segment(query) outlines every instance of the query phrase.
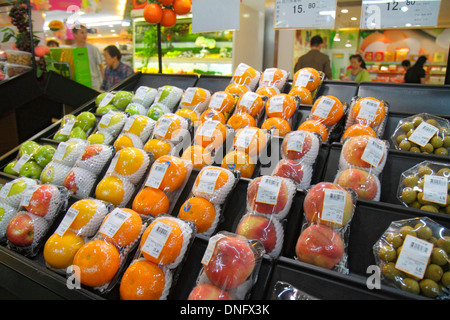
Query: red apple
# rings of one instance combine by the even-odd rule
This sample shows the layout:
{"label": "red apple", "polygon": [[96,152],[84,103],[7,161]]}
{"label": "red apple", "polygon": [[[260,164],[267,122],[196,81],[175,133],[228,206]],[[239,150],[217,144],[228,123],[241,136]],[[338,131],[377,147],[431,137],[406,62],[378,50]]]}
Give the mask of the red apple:
{"label": "red apple", "polygon": [[99,154],[103,149],[104,148],[100,145],[96,144],[91,144],[86,147],[82,155],[81,160],[84,161],[93,157]]}
{"label": "red apple", "polygon": [[[332,227],[339,227],[345,225],[351,218],[353,214],[353,200],[349,192],[342,187],[337,184],[332,183],[328,182],[322,182],[313,186],[308,192],[304,200],[303,206],[305,218],[306,218],[308,222],[314,223],[318,223],[328,225]],[[342,223],[335,221],[329,221],[322,219],[323,205],[324,207],[325,191],[327,189],[340,190],[345,192],[345,203],[342,214]]]}
{"label": "red apple", "polygon": [[261,241],[264,247],[267,254],[271,253],[274,249],[277,243],[277,234],[274,223],[270,219],[260,215],[248,214],[242,218],[236,230],[236,233],[249,239],[255,239]]}
{"label": "red apple", "polygon": [[292,179],[296,184],[300,184],[302,181],[304,172],[303,169],[303,165],[299,162],[292,160],[288,160],[284,159],[279,162],[271,175]]}
{"label": "red apple", "polygon": [[341,151],[344,158],[347,163],[353,166],[365,168],[369,168],[373,166],[365,161],[361,159],[362,156],[369,141],[370,136],[357,136],[351,138],[345,142]]}
{"label": "red apple", "polygon": [[359,169],[354,168],[347,169],[340,173],[335,182],[342,187],[349,188],[353,190],[357,193],[358,197],[363,199],[372,200],[376,197],[378,190],[378,186],[377,179],[375,176],[364,170]]}
{"label": "red apple", "polygon": [[71,170],[64,180],[63,185],[65,187],[70,191],[72,191],[75,195],[78,190],[78,187],[76,183],[76,179],[75,172],[72,170]]}
{"label": "red apple", "polygon": [[6,232],[6,236],[9,241],[13,244],[17,246],[26,247],[24,246],[29,246],[33,243],[34,237],[34,224],[32,219],[27,213],[22,213],[12,218],[7,227]]}
{"label": "red apple", "polygon": [[205,274],[212,283],[223,290],[235,288],[244,283],[253,272],[255,265],[255,256],[252,249],[246,240],[239,237],[225,236],[217,241],[212,255],[207,265],[204,266],[204,270]]}
{"label": "red apple", "polygon": [[250,212],[254,212],[264,214],[277,214],[283,210],[287,204],[289,199],[289,192],[288,187],[285,182],[281,178],[281,183],[277,198],[275,204],[259,202],[256,201],[258,192],[259,186],[263,177],[257,177],[250,182],[247,193],[247,199],[250,210]]}
{"label": "red apple", "polygon": [[313,143],[313,141],[309,133],[302,131],[293,131],[288,134],[283,141],[282,146],[282,152],[284,156],[288,159],[293,160],[299,160],[310,151]]}
{"label": "red apple", "polygon": [[225,291],[223,291],[217,287],[211,284],[205,283],[207,284],[201,284],[195,287],[191,292],[188,297],[188,300],[232,300],[229,294]]}
{"label": "red apple", "polygon": [[345,248],[343,241],[338,233],[335,232],[330,228],[324,225],[316,224],[318,225],[311,225],[302,232],[298,239],[296,246],[296,254],[300,261],[322,267],[328,269],[332,269],[336,264],[340,262],[343,256]]}
{"label": "red apple", "polygon": [[59,191],[56,187],[52,185],[43,184],[38,186],[38,188],[34,192],[27,206],[25,206],[26,210],[31,213],[42,217],[46,216],[49,210],[51,201],[53,196]]}

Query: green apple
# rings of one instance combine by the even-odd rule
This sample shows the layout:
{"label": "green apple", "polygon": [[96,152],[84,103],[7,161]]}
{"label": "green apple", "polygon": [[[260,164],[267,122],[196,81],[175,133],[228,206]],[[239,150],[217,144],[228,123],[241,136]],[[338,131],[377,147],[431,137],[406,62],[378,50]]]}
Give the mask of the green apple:
{"label": "green apple", "polygon": [[64,116],[61,120],[61,127],[63,127],[68,121],[72,120],[76,120],[76,116],[72,114],[68,114]]}
{"label": "green apple", "polygon": [[69,139],[68,135],[62,134],[60,133],[61,129],[59,129],[55,134],[53,137],[53,141],[54,140],[62,142],[67,141]]}
{"label": "green apple", "polygon": [[96,105],[98,106],[101,102],[103,99],[109,92],[104,92],[100,94],[99,94],[96,99],[95,102]]}
{"label": "green apple", "polygon": [[126,107],[125,112],[129,113],[131,115],[138,115],[143,114],[144,111],[145,113],[145,109],[141,104],[135,103],[131,103]]}
{"label": "green apple", "polygon": [[154,120],[158,120],[163,114],[164,116],[164,111],[162,107],[158,105],[153,105],[149,110],[147,116]]}
{"label": "green apple", "polygon": [[107,113],[112,110],[113,111],[118,111],[118,109],[114,106],[110,104],[107,105],[98,107],[97,108],[95,112],[96,113],[102,115],[103,115]]}
{"label": "green apple", "polygon": [[29,160],[20,168],[19,173],[22,176],[27,177],[33,179],[39,179],[41,174],[42,168],[33,160]]}
{"label": "green apple", "polygon": [[11,169],[15,166],[15,165],[17,162],[17,160],[13,160],[4,167],[3,172],[14,176],[18,176],[18,173]]}
{"label": "green apple", "polygon": [[80,127],[74,127],[69,135],[69,138],[77,138],[85,140],[87,136],[86,137],[86,132]]}
{"label": "green apple", "polygon": [[96,122],[96,118],[94,114],[93,113],[88,111],[83,111],[85,112],[81,112],[77,117],[76,115],[76,121],[74,127],[78,127],[82,128],[85,131],[87,131],[95,126]]}
{"label": "green apple", "polygon": [[38,165],[42,167],[42,168],[46,166],[51,160],[56,150],[56,148],[50,145],[41,145],[37,150],[34,156],[34,158]]}
{"label": "green apple", "polygon": [[37,142],[31,140],[23,142],[20,146],[18,155],[19,159],[24,153],[31,155],[33,155],[40,146]]}
{"label": "green apple", "polygon": [[[102,121],[99,122],[99,127],[100,129],[104,129],[115,125],[119,123],[124,119],[125,115],[125,114],[121,112],[118,112],[111,116],[108,123],[102,123]],[[109,117],[109,116],[110,115],[106,116]]]}
{"label": "green apple", "polygon": [[49,165],[45,167],[41,173],[40,180],[41,182],[45,184],[49,184],[53,182],[54,177],[55,173],[55,166],[54,168],[53,164],[49,164]]}
{"label": "green apple", "polygon": [[113,100],[112,98],[112,103],[116,108],[120,110],[124,110],[128,105],[130,103],[134,96],[132,92],[124,91],[118,91],[114,96]]}
{"label": "green apple", "polygon": [[91,144],[100,144],[104,143],[105,139],[105,137],[103,133],[96,132],[98,133],[91,134],[87,139],[90,143]]}

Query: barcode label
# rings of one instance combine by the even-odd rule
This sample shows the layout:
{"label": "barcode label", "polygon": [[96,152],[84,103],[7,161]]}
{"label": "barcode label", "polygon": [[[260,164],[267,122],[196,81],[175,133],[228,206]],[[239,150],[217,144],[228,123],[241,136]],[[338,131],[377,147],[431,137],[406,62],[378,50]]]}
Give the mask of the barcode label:
{"label": "barcode label", "polygon": [[361,118],[369,121],[373,121],[374,120],[377,113],[377,111],[380,105],[380,102],[369,99],[364,99],[361,103],[361,107],[357,116],[357,118]]}
{"label": "barcode label", "polygon": [[102,117],[99,123],[100,124],[104,126],[109,126],[110,121],[112,117],[117,113],[111,110],[104,115]]}
{"label": "barcode label", "polygon": [[371,137],[370,136],[369,140],[361,157],[361,159],[369,164],[374,167],[378,167],[383,157],[385,149],[385,145],[384,141]]}
{"label": "barcode label", "polygon": [[347,195],[346,191],[342,190],[329,189],[325,188],[324,191],[323,209],[321,215],[321,219],[325,221],[331,222],[333,223],[342,224],[345,205]]}
{"label": "barcode label", "polygon": [[103,223],[99,231],[99,232],[108,237],[113,237],[123,224],[131,215],[131,214],[125,211],[118,208],[116,208],[111,212]]}
{"label": "barcode label", "polygon": [[200,178],[196,189],[198,193],[199,192],[209,194],[213,194],[214,192],[217,180],[220,174],[220,170],[214,169],[206,169],[200,176]]}
{"label": "barcode label", "polygon": [[172,231],[172,227],[160,221],[156,221],[151,231],[150,231],[146,240],[142,247],[142,251],[146,253],[155,258],[158,258],[164,246]]}
{"label": "barcode label", "polygon": [[69,228],[77,216],[79,212],[79,211],[74,208],[70,207],[72,208],[69,208],[65,215],[63,219],[56,230],[55,233],[61,236],[62,237]]}
{"label": "barcode label", "polygon": [[287,151],[291,151],[302,152],[305,138],[306,138],[306,133],[302,131],[295,132],[295,130],[293,133],[288,136],[288,140],[286,145],[286,149]]}
{"label": "barcode label", "polygon": [[322,96],[315,109],[313,113],[313,115],[319,117],[323,119],[327,118],[335,102],[333,99],[323,96]]}
{"label": "barcode label", "polygon": [[257,93],[248,91],[242,97],[239,103],[239,104],[247,109],[252,109],[250,108],[254,105],[253,104],[259,95]]}
{"label": "barcode label", "polygon": [[226,97],[226,94],[222,92],[218,92],[214,93],[211,99],[208,107],[214,110],[220,111],[220,110],[222,107],[223,102]]}
{"label": "barcode label", "polygon": [[125,131],[123,132],[128,132],[138,117],[138,115],[133,115],[129,117],[126,121],[123,129]]}
{"label": "barcode label", "polygon": [[65,125],[61,129],[59,133],[62,135],[69,135],[72,130],[75,123],[75,120],[70,120],[65,123]]}
{"label": "barcode label", "polygon": [[206,266],[208,265],[211,258],[214,252],[217,242],[224,237],[226,236],[221,234],[216,234],[209,239],[207,247],[202,258],[201,263]]}
{"label": "barcode label", "polygon": [[271,96],[269,103],[269,113],[280,112],[284,111],[283,110],[284,95],[277,95],[272,97]]}
{"label": "barcode label", "polygon": [[144,86],[140,86],[136,91],[136,92],[133,98],[136,100],[142,101],[144,100],[147,93],[149,89],[149,88]]}
{"label": "barcode label", "polygon": [[264,71],[263,76],[262,82],[267,82],[272,83],[274,78],[274,75],[277,69],[275,68],[269,68]]}
{"label": "barcode label", "polygon": [[12,168],[12,170],[18,173],[22,167],[27,161],[31,159],[31,155],[24,153],[21,157]]}
{"label": "barcode label", "polygon": [[5,199],[8,195],[12,186],[14,183],[12,180],[4,185],[3,186],[0,191],[0,198]]}
{"label": "barcode label", "polygon": [[256,202],[274,205],[276,205],[279,192],[281,185],[281,180],[274,177],[263,176],[258,187],[256,198]]}
{"label": "barcode label", "polygon": [[114,97],[114,94],[110,93],[106,94],[99,104],[100,107],[108,105]]}
{"label": "barcode label", "polygon": [[66,152],[67,148],[69,144],[66,142],[60,142],[53,156],[53,159],[59,161],[61,161],[63,158]]}
{"label": "barcode label", "polygon": [[410,235],[407,235],[405,239],[400,253],[396,263],[395,268],[408,274],[416,277],[422,279],[424,275],[428,262],[430,256],[434,245],[426,241]]}
{"label": "barcode label", "polygon": [[311,78],[311,73],[310,73],[306,71],[303,71],[298,74],[295,84],[293,85],[295,86],[306,87],[309,82]]}
{"label": "barcode label", "polygon": [[20,206],[25,206],[25,207],[29,205],[32,197],[35,191],[38,187],[39,186],[28,186],[25,190],[20,202]]}
{"label": "barcode label", "polygon": [[199,129],[199,133],[202,137],[203,136],[211,138],[213,135],[216,128],[219,123],[219,121],[217,120],[208,120],[204,122],[203,123]]}
{"label": "barcode label", "polygon": [[235,142],[235,147],[248,148],[255,134],[257,129],[253,128],[245,128],[240,131],[239,132]]}
{"label": "barcode label", "polygon": [[447,192],[448,178],[444,176],[429,175],[425,175],[424,177],[423,200],[429,201],[440,204],[445,205],[447,204]]}
{"label": "barcode label", "polygon": [[409,140],[421,146],[425,146],[432,137],[437,133],[438,129],[434,126],[423,121],[414,131],[410,136],[408,139]]}
{"label": "barcode label", "polygon": [[157,125],[154,131],[155,134],[163,137],[166,135],[169,128],[172,122],[172,120],[171,118],[162,116],[158,121]]}
{"label": "barcode label", "polygon": [[185,91],[182,98],[182,103],[188,103],[188,104],[192,103],[192,101],[196,93],[197,89],[193,87],[190,87],[185,90]]}
{"label": "barcode label", "polygon": [[161,163],[159,162],[155,162],[152,166],[150,172],[146,181],[145,186],[147,186],[155,188],[159,188],[160,185],[165,175],[166,171],[170,164],[165,162]]}
{"label": "barcode label", "polygon": [[240,63],[236,69],[234,73],[234,76],[242,76],[249,67],[247,64],[241,63]]}

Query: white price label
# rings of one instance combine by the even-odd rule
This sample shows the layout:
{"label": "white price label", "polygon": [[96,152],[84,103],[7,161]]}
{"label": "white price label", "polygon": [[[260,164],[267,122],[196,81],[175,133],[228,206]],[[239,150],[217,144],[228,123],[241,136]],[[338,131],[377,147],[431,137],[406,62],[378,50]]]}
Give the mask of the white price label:
{"label": "white price label", "polygon": [[65,124],[61,129],[59,133],[62,135],[69,135],[72,130],[74,126],[76,121],[74,120],[70,120],[65,123]]}
{"label": "white price label", "polygon": [[221,239],[225,237],[225,235],[220,234],[216,234],[209,239],[207,247],[202,258],[201,263],[206,266],[208,265],[211,258],[214,252],[217,242]]}
{"label": "white price label", "polygon": [[368,142],[361,157],[361,159],[369,164],[374,167],[378,167],[384,155],[385,149],[385,143],[381,140],[371,137],[370,137]]}
{"label": "white price label", "polygon": [[417,144],[421,146],[425,146],[432,137],[437,133],[438,129],[434,126],[428,123],[423,121],[414,131],[410,136],[408,140]]}
{"label": "white price label", "polygon": [[314,115],[323,119],[327,118],[335,102],[333,99],[323,96],[322,96],[315,109],[313,113],[313,115]]}
{"label": "white price label", "polygon": [[361,103],[361,107],[358,113],[357,118],[361,118],[369,121],[373,121],[376,117],[377,111],[380,105],[380,102],[369,99],[364,99]]}
{"label": "white price label", "polygon": [[214,109],[212,110],[217,110],[219,111],[222,107],[223,102],[226,97],[226,94],[222,92],[216,92],[212,97],[209,104],[209,108]]}
{"label": "white price label", "polygon": [[8,195],[12,186],[14,183],[14,181],[10,181],[4,185],[3,186],[0,191],[0,198],[5,199]]}
{"label": "white price label", "polygon": [[246,148],[248,148],[255,134],[257,129],[253,128],[245,128],[241,130],[238,135],[235,142],[235,147]]}
{"label": "white price label", "polygon": [[134,121],[140,116],[138,115],[133,115],[131,116],[127,119],[123,128],[124,133],[125,132],[128,132],[134,123]]}
{"label": "white price label", "polygon": [[361,10],[360,29],[375,29],[411,27],[432,27],[436,26],[440,7],[440,0],[386,0],[382,1],[376,0],[363,0]]}
{"label": "white price label", "polygon": [[20,206],[24,206],[25,207],[29,205],[32,197],[35,191],[37,190],[38,186],[28,186],[25,190],[20,202]]}
{"label": "white price label", "polygon": [[220,174],[220,170],[213,169],[204,170],[200,177],[198,184],[196,188],[197,192],[200,192],[208,194],[213,194],[214,192],[217,180]]}
{"label": "white price label", "polygon": [[248,91],[242,97],[239,103],[239,104],[247,109],[252,109],[250,108],[254,105],[253,104],[258,97],[259,96],[258,94],[254,92]]}
{"label": "white price label", "polygon": [[324,189],[324,194],[323,209],[321,215],[321,219],[333,223],[342,224],[345,205],[347,193],[343,190],[328,189]]}
{"label": "white price label", "polygon": [[287,151],[289,151],[302,152],[304,143],[306,137],[306,133],[302,131],[295,132],[295,130],[293,133],[288,136],[288,140],[286,146]]}
{"label": "white price label", "polygon": [[149,90],[149,88],[145,86],[140,86],[136,91],[136,92],[133,98],[136,100],[142,101],[144,100],[146,95]]}
{"label": "white price label", "polygon": [[182,98],[182,103],[188,103],[188,104],[192,103],[192,101],[196,93],[197,89],[193,87],[190,87],[185,90],[185,91]]}
{"label": "white price label", "polygon": [[108,105],[112,100],[114,98],[114,94],[110,93],[109,93],[107,94],[106,94],[99,104],[100,107]]}
{"label": "white price label", "polygon": [[296,79],[294,86],[305,87],[306,87],[309,82],[313,80],[310,72],[303,70],[304,71],[299,72]]}
{"label": "white price label", "polygon": [[155,188],[159,188],[160,185],[165,175],[166,171],[170,164],[165,162],[164,163],[156,162],[152,165],[150,172],[146,181],[145,186],[147,186]]}
{"label": "white price label", "polygon": [[102,117],[99,123],[100,126],[100,124],[104,126],[109,126],[111,119],[111,118],[117,113],[111,110],[104,115]]}
{"label": "white price label", "polygon": [[334,29],[335,24],[336,6],[336,0],[276,0],[274,23],[274,29],[289,28],[304,28],[327,29]]}
{"label": "white price label", "polygon": [[169,128],[172,123],[172,119],[168,117],[161,117],[158,121],[156,128],[154,130],[154,134],[164,137],[166,135]]}
{"label": "white price label", "polygon": [[264,71],[263,75],[262,82],[267,82],[271,84],[272,83],[274,79],[274,75],[277,69],[275,68],[268,68]]}
{"label": "white price label", "polygon": [[156,221],[145,242],[142,247],[142,251],[146,253],[155,258],[158,258],[164,246],[172,231],[172,227],[160,221]]}
{"label": "white price label", "polygon": [[280,95],[273,96],[275,97],[270,98],[269,105],[269,113],[282,112],[283,110],[283,108],[284,96]]}
{"label": "white price label", "polygon": [[410,235],[407,235],[405,239],[399,256],[396,263],[395,268],[408,274],[416,277],[422,279],[426,270],[427,264],[433,248],[433,244],[426,241]]}
{"label": "white price label", "polygon": [[425,175],[424,178],[423,196],[423,200],[429,201],[440,204],[445,205],[447,204],[448,181],[448,177],[433,175]]}
{"label": "white price label", "polygon": [[61,236],[62,237],[69,228],[79,213],[80,212],[76,209],[71,207],[72,208],[69,208],[65,215],[63,219],[56,230],[55,233]]}
{"label": "white price label", "polygon": [[27,161],[31,159],[31,155],[24,153],[12,168],[12,170],[18,173],[22,167]]}
{"label": "white price label", "polygon": [[213,135],[216,128],[219,123],[219,121],[215,120],[208,120],[206,121],[205,122],[204,121],[199,130],[199,135],[211,138]]}
{"label": "white price label", "polygon": [[277,200],[282,181],[274,177],[267,176],[263,176],[258,187],[256,198],[256,202],[274,205],[277,203]]}
{"label": "white price label", "polygon": [[53,159],[59,161],[61,161],[63,158],[66,152],[67,148],[69,145],[69,143],[65,142],[60,142],[53,156]]}
{"label": "white price label", "polygon": [[116,208],[111,212],[103,223],[99,231],[99,232],[108,237],[113,237],[127,219],[131,217],[131,214],[125,211],[118,208]]}

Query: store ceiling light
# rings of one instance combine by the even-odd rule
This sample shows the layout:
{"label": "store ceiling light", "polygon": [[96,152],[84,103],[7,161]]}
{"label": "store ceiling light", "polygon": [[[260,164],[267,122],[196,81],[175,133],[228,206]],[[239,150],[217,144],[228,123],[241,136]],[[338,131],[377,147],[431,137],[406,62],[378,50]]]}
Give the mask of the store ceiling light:
{"label": "store ceiling light", "polygon": [[333,39],[334,42],[338,42],[341,41],[340,37],[339,32],[336,32],[336,33]]}
{"label": "store ceiling light", "polygon": [[348,13],[349,12],[348,9],[341,9],[341,13]]}
{"label": "store ceiling light", "polygon": [[351,40],[347,40],[345,44],[345,47],[352,47],[352,45],[350,41]]}
{"label": "store ceiling light", "polygon": [[352,22],[353,21],[356,21],[357,19],[357,17],[351,17]]}

